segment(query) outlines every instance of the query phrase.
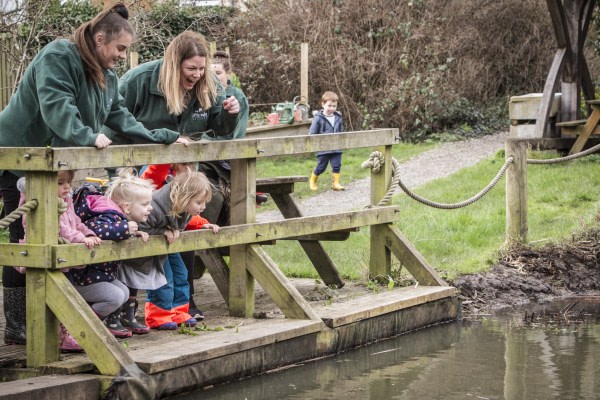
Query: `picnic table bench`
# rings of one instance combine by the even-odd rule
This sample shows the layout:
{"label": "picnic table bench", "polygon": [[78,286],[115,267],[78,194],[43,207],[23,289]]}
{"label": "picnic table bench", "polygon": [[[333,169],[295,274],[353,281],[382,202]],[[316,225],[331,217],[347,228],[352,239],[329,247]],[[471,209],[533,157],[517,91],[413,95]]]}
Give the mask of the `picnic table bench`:
{"label": "picnic table bench", "polygon": [[[284,240],[297,240],[326,285],[339,288],[343,287],[344,283],[335,265],[319,241],[342,241],[348,239],[351,232],[356,232],[358,228],[288,238]],[[294,184],[299,183],[305,183],[309,180],[307,176],[281,176],[283,177],[261,178],[256,179],[256,191],[269,194],[285,219],[303,217],[302,213],[291,195],[294,191]],[[207,269],[227,303],[230,295],[228,293],[229,269],[222,256],[229,255],[229,248],[209,249],[196,251],[196,271],[195,278],[200,278]],[[274,241],[260,242],[264,245],[274,244]]]}
{"label": "picnic table bench", "polygon": [[572,134],[577,135],[575,142],[569,152],[569,155],[577,153],[582,150],[590,136],[600,134],[600,128],[599,124],[600,120],[600,100],[591,100],[586,103],[590,105],[592,111],[587,119],[583,119],[577,120],[560,122],[556,124],[557,127],[561,127],[563,134]]}

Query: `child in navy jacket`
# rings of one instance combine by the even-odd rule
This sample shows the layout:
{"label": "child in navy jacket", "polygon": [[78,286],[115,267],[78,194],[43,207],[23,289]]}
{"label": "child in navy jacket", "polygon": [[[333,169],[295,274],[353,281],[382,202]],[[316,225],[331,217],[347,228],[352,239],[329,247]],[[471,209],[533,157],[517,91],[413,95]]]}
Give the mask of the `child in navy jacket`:
{"label": "child in navy jacket", "polygon": [[[344,131],[343,122],[341,113],[337,111],[338,96],[334,92],[328,91],[323,94],[321,102],[323,109],[315,113],[313,119],[310,129],[310,134],[327,134],[340,133]],[[326,170],[329,163],[331,164],[332,172],[332,190],[344,190],[345,188],[340,185],[340,175],[342,156],[342,150],[325,151],[317,152],[318,163],[313,172],[310,179],[310,190],[318,190],[317,181],[318,177]]]}

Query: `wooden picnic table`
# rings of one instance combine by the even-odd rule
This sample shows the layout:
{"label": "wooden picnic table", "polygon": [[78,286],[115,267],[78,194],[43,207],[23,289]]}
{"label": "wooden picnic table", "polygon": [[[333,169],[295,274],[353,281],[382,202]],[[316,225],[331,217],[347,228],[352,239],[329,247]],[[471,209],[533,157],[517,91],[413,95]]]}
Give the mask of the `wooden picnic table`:
{"label": "wooden picnic table", "polygon": [[600,120],[600,100],[591,100],[586,103],[591,107],[591,111],[587,119],[578,120],[565,122],[556,124],[562,128],[564,134],[575,134],[577,137],[569,152],[569,155],[578,153],[583,149],[590,136],[594,134],[600,134],[600,128],[599,124]]}
{"label": "wooden picnic table", "polygon": [[[338,288],[344,287],[344,283],[335,265],[319,241],[330,240],[340,241],[348,238],[352,230],[339,231],[291,238],[288,240],[297,240],[326,285]],[[256,188],[257,192],[269,193],[274,202],[285,219],[303,217],[302,213],[292,195],[295,183],[306,183],[309,178],[305,176],[284,176],[286,177],[258,178],[256,182]],[[229,268],[222,257],[228,254],[228,249],[206,249],[196,251],[196,264],[198,271],[197,276],[202,276],[204,269],[208,270],[216,285],[227,303],[229,298]],[[271,241],[263,244],[273,244]]]}

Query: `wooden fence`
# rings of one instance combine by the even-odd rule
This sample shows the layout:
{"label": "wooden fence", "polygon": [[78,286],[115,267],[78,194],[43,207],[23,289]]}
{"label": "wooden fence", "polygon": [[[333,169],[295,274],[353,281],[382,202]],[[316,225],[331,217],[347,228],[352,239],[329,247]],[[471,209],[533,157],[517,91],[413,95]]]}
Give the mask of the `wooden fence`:
{"label": "wooden fence", "polygon": [[[261,158],[337,149],[348,149],[374,146],[385,155],[386,162],[379,173],[372,173],[371,203],[376,204],[386,193],[391,180],[391,148],[399,139],[397,129],[382,129],[365,132],[351,132],[335,135],[312,135],[217,142],[196,142],[187,147],[178,144],[164,145],[113,146],[100,150],[93,148],[0,148],[0,169],[15,169],[26,171],[28,200],[36,199],[39,205],[28,216],[28,244],[0,244],[0,265],[18,265],[27,267],[27,367],[40,367],[58,360],[57,318],[70,331],[102,374],[115,376],[138,368],[128,354],[110,333],[60,271],[64,267],[192,250],[230,247],[228,302],[230,315],[251,318],[254,310],[254,278],[263,287],[288,318],[318,319],[315,313],[258,243],[369,226],[371,235],[369,269],[371,277],[387,276],[391,269],[391,254],[395,255],[421,285],[439,286],[445,283],[392,224],[400,216],[396,206],[376,207],[359,211],[314,217],[303,217],[267,223],[255,223],[256,161]],[[147,245],[135,239],[119,242],[105,242],[91,251],[81,244],[58,244],[56,181],[58,171],[141,165],[169,161],[173,163],[215,160],[232,159],[231,200],[231,226],[222,228],[219,236],[207,231],[182,232],[180,239],[169,246],[162,237],[151,237]]]}

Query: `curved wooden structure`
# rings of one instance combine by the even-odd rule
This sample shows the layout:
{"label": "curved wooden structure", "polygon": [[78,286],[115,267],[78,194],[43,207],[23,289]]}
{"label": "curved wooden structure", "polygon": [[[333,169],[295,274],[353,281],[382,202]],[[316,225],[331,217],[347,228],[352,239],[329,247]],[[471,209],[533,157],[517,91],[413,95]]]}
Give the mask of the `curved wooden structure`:
{"label": "curved wooden structure", "polygon": [[543,94],[535,129],[535,137],[542,138],[560,138],[560,132],[550,132],[550,136],[546,135],[553,98],[559,87],[562,94],[558,121],[571,121],[580,119],[579,107],[582,96],[586,101],[595,99],[594,86],[583,51],[583,47],[588,33],[596,0],[547,0],[548,9],[554,30],[558,48],[555,55],[544,87]]}

